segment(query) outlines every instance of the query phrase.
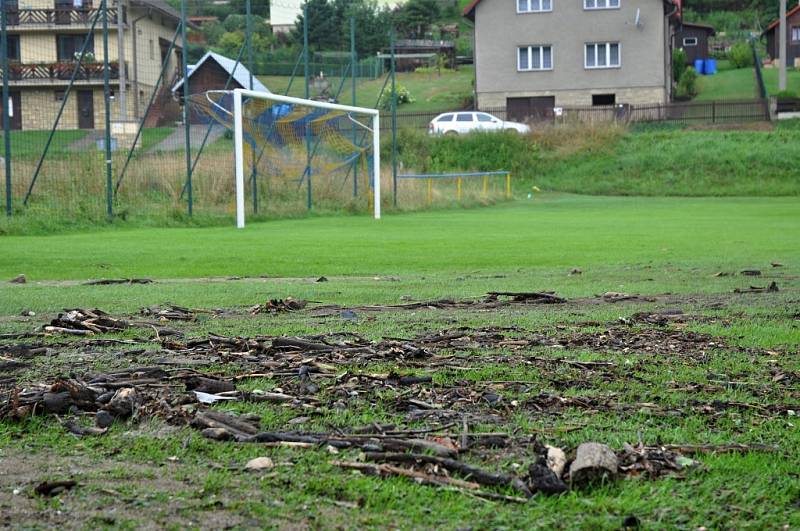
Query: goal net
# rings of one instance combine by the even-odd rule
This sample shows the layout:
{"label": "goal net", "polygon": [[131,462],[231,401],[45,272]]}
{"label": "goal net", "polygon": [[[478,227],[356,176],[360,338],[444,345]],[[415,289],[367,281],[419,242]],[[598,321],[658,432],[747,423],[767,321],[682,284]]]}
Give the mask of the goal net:
{"label": "goal net", "polygon": [[376,219],[380,218],[380,184],[379,119],[379,110],[296,98],[240,89],[230,91],[211,91],[193,96],[191,103],[193,110],[233,131],[237,227],[244,227],[246,188],[251,192],[255,209],[260,195],[266,201],[281,201],[291,193],[293,198],[303,195],[309,209],[318,199],[335,203],[366,196]]}

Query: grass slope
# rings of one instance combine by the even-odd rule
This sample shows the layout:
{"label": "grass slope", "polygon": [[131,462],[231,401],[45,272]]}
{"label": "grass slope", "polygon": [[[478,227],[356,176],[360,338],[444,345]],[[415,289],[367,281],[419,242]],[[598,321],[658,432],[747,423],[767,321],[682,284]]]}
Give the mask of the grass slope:
{"label": "grass slope", "polygon": [[727,69],[720,68],[717,74],[708,76],[703,75],[698,77],[697,86],[698,94],[693,101],[700,102],[704,101],[737,100],[745,100],[758,98],[757,85],[753,68]]}

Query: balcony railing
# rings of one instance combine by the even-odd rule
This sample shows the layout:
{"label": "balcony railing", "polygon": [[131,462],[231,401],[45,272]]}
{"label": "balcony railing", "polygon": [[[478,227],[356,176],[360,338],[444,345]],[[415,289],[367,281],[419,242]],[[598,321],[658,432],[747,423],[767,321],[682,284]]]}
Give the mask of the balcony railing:
{"label": "balcony railing", "polygon": [[[69,81],[76,70],[75,81],[103,81],[103,63],[86,63],[79,65],[74,62],[57,62],[55,63],[44,63],[32,64],[18,63],[9,65],[9,81],[29,81],[33,82],[40,81]],[[119,62],[109,62],[110,79],[119,79]],[[4,73],[0,68],[0,79]]]}
{"label": "balcony railing", "polygon": [[[100,9],[50,8],[44,9],[7,9],[7,23],[11,26],[24,26],[79,25],[91,24]],[[108,8],[108,18],[111,23],[116,23],[118,10],[117,8]],[[127,17],[126,10],[123,9],[123,22],[127,23]]]}

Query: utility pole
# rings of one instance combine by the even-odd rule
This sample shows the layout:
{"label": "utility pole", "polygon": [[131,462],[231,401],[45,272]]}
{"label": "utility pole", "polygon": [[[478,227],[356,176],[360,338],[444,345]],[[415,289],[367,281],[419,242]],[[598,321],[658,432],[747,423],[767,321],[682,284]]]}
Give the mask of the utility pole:
{"label": "utility pole", "polygon": [[779,48],[779,91],[785,91],[787,87],[787,62],[788,58],[787,49],[787,0],[780,0]]}
{"label": "utility pole", "polygon": [[8,44],[7,25],[6,0],[0,0],[1,35],[0,36],[0,55],[2,59],[3,78],[2,83],[2,120],[4,147],[5,177],[5,207],[7,216],[12,216],[12,207],[11,192],[12,178],[10,134],[10,117],[9,113],[11,106],[9,91],[9,75]]}

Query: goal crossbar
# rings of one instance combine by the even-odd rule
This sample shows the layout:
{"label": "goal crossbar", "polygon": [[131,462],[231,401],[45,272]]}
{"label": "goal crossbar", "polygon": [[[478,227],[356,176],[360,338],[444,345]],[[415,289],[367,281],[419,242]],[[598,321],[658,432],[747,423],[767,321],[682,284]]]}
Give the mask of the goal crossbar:
{"label": "goal crossbar", "polygon": [[[233,97],[234,148],[235,162],[235,187],[237,218],[237,227],[242,229],[245,225],[245,163],[244,146],[243,103],[245,98],[262,99],[274,101],[287,104],[300,105],[348,113],[356,113],[373,117],[371,131],[372,135],[373,163],[373,200],[374,210],[373,215],[375,219],[380,219],[381,215],[380,199],[381,195],[380,168],[380,110],[323,102],[242,89],[236,89],[232,91]],[[220,93],[231,94],[231,91],[209,91],[209,93]]]}

